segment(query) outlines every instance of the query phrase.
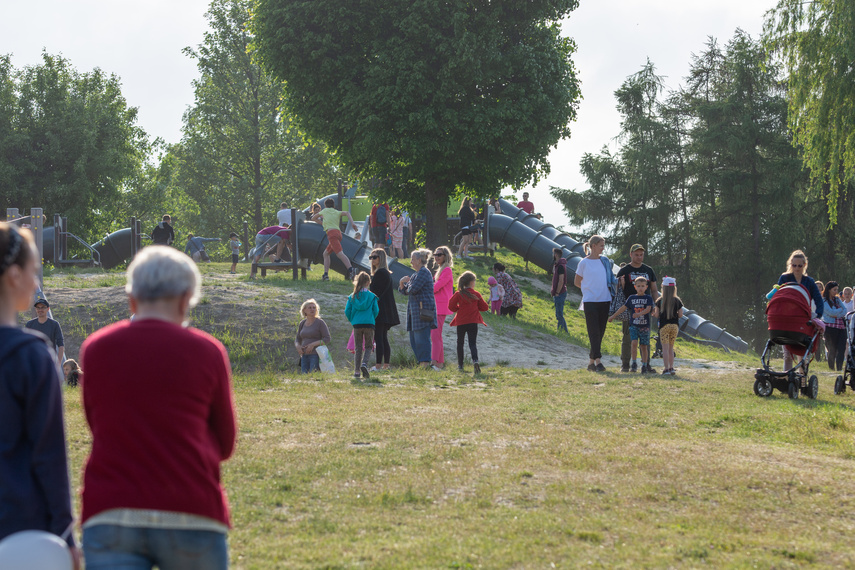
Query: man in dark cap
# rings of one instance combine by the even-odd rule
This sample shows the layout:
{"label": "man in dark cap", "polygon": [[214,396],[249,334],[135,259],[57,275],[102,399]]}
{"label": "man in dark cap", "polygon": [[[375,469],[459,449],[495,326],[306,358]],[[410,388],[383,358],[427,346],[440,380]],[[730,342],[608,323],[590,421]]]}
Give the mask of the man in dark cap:
{"label": "man in dark cap", "polygon": [[55,350],[57,357],[57,362],[61,366],[64,361],[64,340],[60,324],[55,320],[48,316],[49,308],[48,300],[39,298],[34,305],[36,312],[37,318],[27,322],[25,327],[40,332],[48,338],[49,344]]}

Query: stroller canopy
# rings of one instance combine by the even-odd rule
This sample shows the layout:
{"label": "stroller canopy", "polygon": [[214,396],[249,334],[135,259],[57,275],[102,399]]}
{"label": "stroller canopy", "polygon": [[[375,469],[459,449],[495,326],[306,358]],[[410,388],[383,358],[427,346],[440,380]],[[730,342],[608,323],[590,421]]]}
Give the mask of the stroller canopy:
{"label": "stroller canopy", "polygon": [[796,283],[785,283],[777,291],[769,302],[766,309],[767,320],[770,338],[779,344],[806,346],[816,331],[816,326],[811,322],[812,314],[811,299],[806,287]]}

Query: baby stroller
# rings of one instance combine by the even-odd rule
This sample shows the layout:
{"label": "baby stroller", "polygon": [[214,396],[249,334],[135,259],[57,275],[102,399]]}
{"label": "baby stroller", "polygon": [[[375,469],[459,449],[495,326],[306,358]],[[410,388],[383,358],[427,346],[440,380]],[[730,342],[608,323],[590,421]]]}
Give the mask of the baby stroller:
{"label": "baby stroller", "polygon": [[834,394],[836,395],[845,393],[847,385],[855,392],[855,358],[853,342],[853,337],[855,337],[855,330],[852,329],[855,324],[855,311],[847,313],[845,318],[847,339],[847,345],[849,352],[846,359],[844,373],[842,376],[837,376],[834,387]]}
{"label": "baby stroller", "polygon": [[[811,300],[806,288],[796,283],[786,283],[779,288],[767,305],[766,311],[769,333],[769,338],[761,358],[762,367],[756,370],[754,388],[755,394],[762,397],[769,397],[775,389],[787,393],[791,399],[797,399],[800,392],[812,399],[816,399],[818,392],[818,379],[816,375],[808,376],[810,363],[814,358],[822,329],[812,318]],[[773,345],[781,345],[793,355],[793,360],[801,358],[791,369],[780,372],[773,370],[770,363]]]}

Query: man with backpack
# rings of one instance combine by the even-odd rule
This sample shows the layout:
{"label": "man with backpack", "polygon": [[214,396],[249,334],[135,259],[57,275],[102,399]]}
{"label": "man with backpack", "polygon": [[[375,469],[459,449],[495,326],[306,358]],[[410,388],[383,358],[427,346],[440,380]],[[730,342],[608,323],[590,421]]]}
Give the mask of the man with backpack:
{"label": "man with backpack", "polygon": [[372,240],[375,248],[379,247],[387,250],[387,244],[386,235],[390,218],[390,207],[385,203],[378,203],[373,206],[371,211],[369,223],[370,223]]}
{"label": "man with backpack", "polygon": [[167,214],[162,216],[162,221],[158,223],[151,233],[151,238],[154,245],[170,245],[174,242],[175,236],[173,228],[171,225],[171,216]]}

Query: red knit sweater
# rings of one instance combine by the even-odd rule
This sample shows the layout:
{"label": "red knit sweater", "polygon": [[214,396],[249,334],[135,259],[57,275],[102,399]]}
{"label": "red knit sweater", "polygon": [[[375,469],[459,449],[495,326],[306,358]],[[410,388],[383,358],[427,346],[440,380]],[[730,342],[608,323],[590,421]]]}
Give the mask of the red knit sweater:
{"label": "red knit sweater", "polygon": [[448,307],[452,312],[456,313],[449,326],[455,326],[465,324],[476,323],[485,324],[481,315],[481,311],[488,311],[489,307],[478,292],[471,288],[466,288],[466,292],[475,296],[475,299],[471,299],[464,295],[459,291],[452,296],[448,303]]}
{"label": "red knit sweater", "polygon": [[236,425],[230,381],[230,367],[226,350],[220,342],[204,332],[155,319],[123,321],[99,330],[88,338],[81,348],[81,368],[86,372],[81,382],[85,414],[93,436],[92,450],[85,467],[81,518],[83,522],[100,512],[117,508],[150,509],[194,514],[230,524],[227,500],[220,482],[220,463],[231,455],[235,447]]}

